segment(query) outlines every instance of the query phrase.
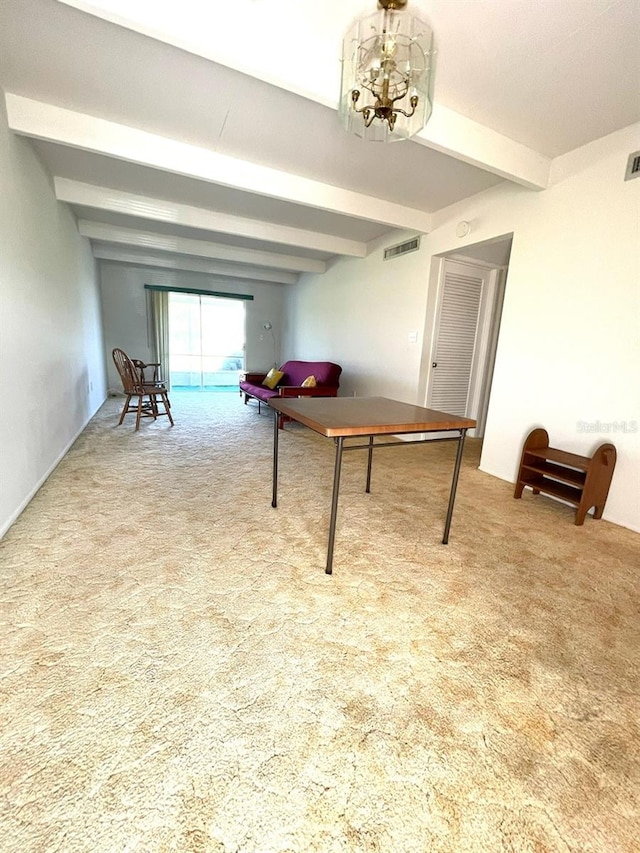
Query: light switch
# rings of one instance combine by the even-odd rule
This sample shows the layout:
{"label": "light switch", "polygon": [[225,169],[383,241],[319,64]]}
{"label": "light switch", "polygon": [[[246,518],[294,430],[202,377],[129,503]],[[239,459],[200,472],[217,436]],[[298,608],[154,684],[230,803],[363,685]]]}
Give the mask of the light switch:
{"label": "light switch", "polygon": [[408,339],[409,343],[417,343],[418,339],[418,332],[416,331],[411,331],[410,333],[409,331]]}

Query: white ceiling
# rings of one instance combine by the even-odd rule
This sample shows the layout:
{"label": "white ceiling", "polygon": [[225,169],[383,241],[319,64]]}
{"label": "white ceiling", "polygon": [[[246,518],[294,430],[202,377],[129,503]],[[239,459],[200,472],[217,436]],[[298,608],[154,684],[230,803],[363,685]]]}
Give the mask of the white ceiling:
{"label": "white ceiling", "polygon": [[314,4],[291,0],[180,0],[4,0],[0,6],[0,85],[6,94],[10,127],[32,139],[55,181],[60,199],[70,202],[99,256],[130,263],[195,268],[210,275],[271,280],[294,281],[297,274],[341,254],[364,255],[367,242],[396,227],[427,232],[431,213],[508,179],[537,191],[545,187],[550,159],[640,119],[640,4],[634,0],[414,0],[409,7],[431,20],[438,48],[434,115],[417,140],[383,147],[344,134],[336,113],[341,38],[353,16],[375,9],[374,0],[327,0]]}

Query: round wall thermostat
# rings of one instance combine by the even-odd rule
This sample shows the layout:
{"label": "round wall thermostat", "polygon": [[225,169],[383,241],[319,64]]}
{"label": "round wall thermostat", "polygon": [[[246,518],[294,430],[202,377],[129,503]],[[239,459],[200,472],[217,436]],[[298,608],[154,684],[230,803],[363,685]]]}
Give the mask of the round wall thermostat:
{"label": "round wall thermostat", "polygon": [[457,236],[460,238],[467,236],[470,232],[471,229],[469,221],[462,221],[457,225],[456,232]]}

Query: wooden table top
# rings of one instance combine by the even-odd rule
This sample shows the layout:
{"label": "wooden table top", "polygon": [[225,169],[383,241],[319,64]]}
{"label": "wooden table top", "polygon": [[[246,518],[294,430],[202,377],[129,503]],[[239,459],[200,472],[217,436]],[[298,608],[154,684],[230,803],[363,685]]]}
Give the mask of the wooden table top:
{"label": "wooden table top", "polygon": [[317,397],[313,398],[272,398],[268,404],[278,412],[299,422],[327,437],[361,436],[412,433],[472,428],[476,426],[475,420],[381,397]]}

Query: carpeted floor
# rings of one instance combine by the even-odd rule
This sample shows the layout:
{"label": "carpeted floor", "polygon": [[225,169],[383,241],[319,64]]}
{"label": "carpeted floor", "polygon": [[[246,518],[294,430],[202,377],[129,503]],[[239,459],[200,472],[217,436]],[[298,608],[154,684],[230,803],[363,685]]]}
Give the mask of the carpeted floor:
{"label": "carpeted floor", "polygon": [[136,435],[132,419],[116,429],[119,400],[109,400],[0,545],[0,850],[4,853],[146,853],[224,851],[228,853],[547,853],[630,853],[638,850],[640,771],[639,585],[640,536],[591,517],[577,529],[570,508],[530,493],[514,502],[511,485],[477,471],[478,443],[468,442],[449,547],[440,544],[455,445],[387,449],[375,455],[371,496],[364,494],[365,454],[345,454],[333,577],[323,574],[334,454],[332,443],[294,424],[281,439],[279,509],[270,508],[272,419],[230,394],[173,394],[175,424],[146,422]]}

